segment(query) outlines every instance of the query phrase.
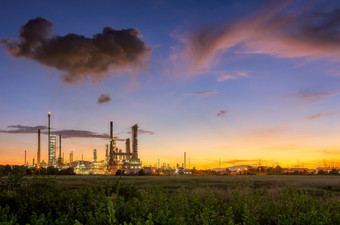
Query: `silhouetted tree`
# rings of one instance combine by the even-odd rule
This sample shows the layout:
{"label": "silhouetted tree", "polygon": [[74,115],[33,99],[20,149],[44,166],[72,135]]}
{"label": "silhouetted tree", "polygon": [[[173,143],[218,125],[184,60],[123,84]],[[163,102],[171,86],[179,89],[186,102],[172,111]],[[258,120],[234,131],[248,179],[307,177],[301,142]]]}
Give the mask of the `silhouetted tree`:
{"label": "silhouetted tree", "polygon": [[47,175],[58,175],[58,169],[52,166],[51,166],[47,168]]}
{"label": "silhouetted tree", "polygon": [[321,169],[318,171],[318,175],[327,175],[328,173],[328,172]]}
{"label": "silhouetted tree", "polygon": [[72,167],[66,169],[62,169],[59,171],[58,172],[59,175],[74,175],[75,173],[74,172],[74,168]]}
{"label": "silhouetted tree", "polygon": [[340,175],[339,171],[335,169],[332,169],[329,173],[329,175]]}
{"label": "silhouetted tree", "polygon": [[124,174],[124,170],[117,170],[116,174],[114,175],[119,176],[125,175]]}
{"label": "silhouetted tree", "polygon": [[26,168],[28,167],[16,165],[12,167],[12,173],[16,175],[25,175],[26,173]]}
{"label": "silhouetted tree", "polygon": [[138,171],[138,175],[145,175],[145,173],[143,169],[142,169]]}

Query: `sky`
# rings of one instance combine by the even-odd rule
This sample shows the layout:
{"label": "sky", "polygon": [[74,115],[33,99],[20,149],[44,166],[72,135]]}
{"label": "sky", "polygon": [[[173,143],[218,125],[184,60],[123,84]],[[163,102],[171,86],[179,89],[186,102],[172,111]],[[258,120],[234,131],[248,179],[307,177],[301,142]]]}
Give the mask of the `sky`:
{"label": "sky", "polygon": [[[99,159],[104,159],[110,120],[114,122],[114,133],[120,140],[130,137],[130,127],[137,123],[140,129],[139,142],[139,157],[145,166],[155,165],[158,160],[174,166],[183,162],[183,153],[186,152],[191,167],[203,169],[210,168],[226,167],[236,165],[274,165],[315,168],[324,164],[340,166],[340,5],[338,1],[196,1],[192,0],[108,1],[41,1],[2,1],[0,12],[0,164],[23,164],[25,149],[30,163],[37,156],[37,129],[42,128],[42,159],[47,162],[47,112],[51,111],[51,125],[53,133],[62,134],[62,149],[68,162],[70,152],[74,151],[74,159],[92,160],[93,149],[97,149]],[[124,142],[118,141],[118,148],[125,150]]]}

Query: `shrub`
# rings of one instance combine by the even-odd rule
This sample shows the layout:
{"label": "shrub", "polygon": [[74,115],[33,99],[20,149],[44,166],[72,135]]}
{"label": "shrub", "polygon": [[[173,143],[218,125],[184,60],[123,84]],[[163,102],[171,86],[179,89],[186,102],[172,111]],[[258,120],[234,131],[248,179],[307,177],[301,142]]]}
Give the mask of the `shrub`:
{"label": "shrub", "polygon": [[119,178],[114,182],[107,182],[101,185],[73,190],[66,190],[59,188],[54,178],[33,177],[24,179],[18,175],[10,175],[7,180],[1,182],[0,203],[0,224],[131,224],[340,224],[340,198],[329,190],[315,196],[312,192],[296,188],[262,187],[255,188],[247,186],[242,186],[234,188],[220,187],[210,187],[204,186],[171,190],[160,187],[140,188],[132,184],[123,182]]}

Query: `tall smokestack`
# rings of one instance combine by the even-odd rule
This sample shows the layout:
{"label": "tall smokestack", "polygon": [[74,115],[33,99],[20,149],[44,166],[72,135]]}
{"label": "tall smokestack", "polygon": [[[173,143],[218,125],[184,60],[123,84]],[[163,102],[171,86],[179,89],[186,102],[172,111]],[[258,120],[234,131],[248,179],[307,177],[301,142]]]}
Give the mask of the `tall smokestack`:
{"label": "tall smokestack", "polygon": [[97,160],[97,151],[95,148],[93,151],[93,161],[96,162]]}
{"label": "tall smokestack", "polygon": [[[113,163],[113,123],[114,122],[110,121],[110,148],[109,161],[109,165],[112,165]],[[108,169],[109,171],[109,168]]]}
{"label": "tall smokestack", "polygon": [[26,164],[26,150],[25,150],[24,163],[25,166]]}
{"label": "tall smokestack", "polygon": [[130,148],[130,139],[128,138],[127,137],[126,141],[125,145],[126,143],[126,149],[127,157],[129,160],[131,151]]}
{"label": "tall smokestack", "polygon": [[40,167],[40,153],[41,155],[40,150],[40,129],[38,129],[38,145],[37,160],[37,166]]}
{"label": "tall smokestack", "polygon": [[136,123],[132,128],[132,145],[133,157],[138,158],[138,126]]}
{"label": "tall smokestack", "polygon": [[184,169],[186,169],[186,152],[184,152]]}
{"label": "tall smokestack", "polygon": [[111,142],[113,138],[113,123],[114,122],[110,121],[110,138]]}
{"label": "tall smokestack", "polygon": [[61,160],[61,135],[59,135],[59,161],[58,159],[60,165],[62,163]]}
{"label": "tall smokestack", "polygon": [[51,114],[52,113],[48,112],[48,166],[52,166],[51,152],[50,145],[50,118]]}
{"label": "tall smokestack", "polygon": [[70,163],[74,162],[73,161],[73,151],[71,151],[70,156]]}

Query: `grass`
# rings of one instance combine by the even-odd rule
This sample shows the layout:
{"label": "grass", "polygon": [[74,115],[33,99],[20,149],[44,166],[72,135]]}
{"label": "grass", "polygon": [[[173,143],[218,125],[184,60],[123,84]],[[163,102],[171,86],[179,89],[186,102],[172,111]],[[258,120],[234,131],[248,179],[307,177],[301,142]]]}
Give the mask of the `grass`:
{"label": "grass", "polygon": [[11,177],[0,186],[0,224],[163,224],[324,224],[340,224],[340,178],[336,176],[281,176],[126,176],[122,177],[112,176],[59,176],[47,178],[32,177],[23,179],[19,177]]}
{"label": "grass", "polygon": [[56,179],[58,184],[65,189],[80,188],[102,184],[108,181],[115,181],[119,179],[127,183],[132,184],[138,187],[166,187],[174,189],[177,188],[187,188],[200,186],[209,187],[231,187],[272,188],[279,188],[290,187],[306,189],[315,188],[325,190],[332,190],[336,192],[340,192],[340,176],[326,176],[278,175],[265,175],[263,176],[125,176],[121,177],[115,176],[57,176]]}

